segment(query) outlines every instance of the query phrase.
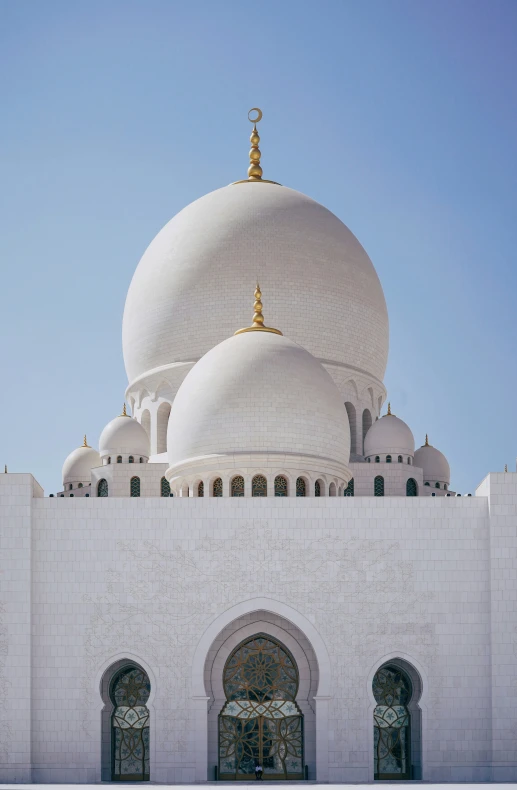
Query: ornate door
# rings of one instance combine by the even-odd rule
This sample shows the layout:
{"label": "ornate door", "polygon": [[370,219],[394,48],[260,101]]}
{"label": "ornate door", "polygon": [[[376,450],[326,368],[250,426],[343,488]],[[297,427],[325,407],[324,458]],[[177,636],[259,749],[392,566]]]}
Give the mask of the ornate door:
{"label": "ornate door", "polygon": [[407,706],[411,698],[412,690],[410,681],[406,674],[395,666],[384,666],[376,674],[373,681],[373,691],[377,704],[374,710],[374,779],[396,780],[411,779],[411,772],[410,714]]}
{"label": "ornate door", "polygon": [[219,775],[222,780],[245,780],[253,778],[256,764],[263,766],[263,779],[302,779],[304,775],[303,756],[303,716],[295,701],[298,688],[298,670],[293,657],[285,647],[265,634],[258,634],[240,644],[226,662],[223,674],[223,684],[227,700],[219,716]]}
{"label": "ornate door", "polygon": [[146,705],[150,692],[150,683],[147,674],[138,667],[126,667],[115,677],[111,690],[111,699],[115,706],[112,715],[112,781],[145,781],[150,779],[149,762],[149,711]]}

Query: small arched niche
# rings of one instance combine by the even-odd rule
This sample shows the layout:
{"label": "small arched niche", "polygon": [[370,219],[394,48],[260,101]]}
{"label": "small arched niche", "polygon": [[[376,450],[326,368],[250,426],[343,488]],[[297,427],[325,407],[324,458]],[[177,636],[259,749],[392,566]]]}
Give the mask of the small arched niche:
{"label": "small arched niche", "polygon": [[422,683],[419,673],[406,660],[395,658],[383,664],[375,673],[372,684],[372,690],[375,701],[373,716],[373,765],[374,780],[396,781],[422,779],[422,735],[421,712],[419,703],[422,693]]}
{"label": "small arched niche", "polygon": [[109,667],[102,677],[100,690],[104,705],[101,715],[101,781],[125,781],[129,782],[150,781],[150,711],[147,705],[151,690],[150,680],[144,669],[135,662],[127,659],[121,659]]}

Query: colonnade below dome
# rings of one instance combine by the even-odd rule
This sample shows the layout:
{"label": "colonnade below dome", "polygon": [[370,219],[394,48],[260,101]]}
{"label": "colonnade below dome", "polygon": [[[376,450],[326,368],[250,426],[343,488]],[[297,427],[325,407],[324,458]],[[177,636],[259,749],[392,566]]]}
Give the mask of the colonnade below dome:
{"label": "colonnade below dome", "polygon": [[309,497],[342,496],[349,485],[338,478],[330,478],[326,475],[313,476],[305,473],[298,475],[289,474],[284,472],[276,473],[263,472],[242,474],[236,471],[232,474],[215,475],[202,479],[197,477],[187,481],[178,481],[171,484],[171,492],[174,496],[185,497],[212,497],[216,498],[227,497],[237,498],[244,497]]}

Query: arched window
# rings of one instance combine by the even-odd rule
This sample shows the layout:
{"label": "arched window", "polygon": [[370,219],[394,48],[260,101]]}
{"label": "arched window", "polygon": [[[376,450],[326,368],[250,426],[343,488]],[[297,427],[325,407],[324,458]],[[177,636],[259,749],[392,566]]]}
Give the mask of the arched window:
{"label": "arched window", "polygon": [[162,476],[161,481],[161,497],[169,497],[171,492],[170,488],[170,484],[166,478]]}
{"label": "arched window", "polygon": [[111,719],[112,733],[112,780],[123,781],[148,781],[150,777],[149,756],[150,733],[149,728],[149,711],[146,705],[150,692],[150,682],[146,673],[138,667],[127,666],[114,677],[110,690],[110,697],[114,707]]}
{"label": "arched window", "polygon": [[438,482],[435,483],[435,488],[440,489],[440,483]]}
{"label": "arched window", "polygon": [[214,480],[212,489],[213,495],[213,497],[222,497],[223,495],[223,490],[222,479],[218,478]]}
{"label": "arched window", "polygon": [[108,484],[106,479],[102,479],[98,482],[97,491],[97,496],[100,497],[108,497]]}
{"label": "arched window", "polygon": [[81,483],[79,483],[78,486],[78,488],[83,488],[83,484]]}
{"label": "arched window", "polygon": [[231,497],[244,497],[244,478],[240,475],[236,475],[231,481]]}
{"label": "arched window", "polygon": [[411,465],[412,461],[411,462],[411,457],[408,457],[407,461],[408,465]]}
{"label": "arched window", "polygon": [[268,635],[259,633],[241,643],[230,655],[223,670],[223,684],[226,701],[219,715],[219,778],[223,780],[253,780],[256,765],[261,764],[269,780],[304,779],[303,726],[303,715],[296,702],[299,680],[298,670],[294,657],[282,644]]}
{"label": "arched window", "polygon": [[130,497],[140,497],[140,477],[132,477],[130,481]]}
{"label": "arched window", "polygon": [[444,486],[444,490],[448,491],[446,490],[448,490],[448,486],[445,482]]}
{"label": "arched window", "polygon": [[402,463],[403,462],[403,458],[402,455],[399,455],[398,458],[398,463]]}
{"label": "arched window", "polygon": [[143,457],[140,457],[139,459],[139,463],[143,463],[144,462]]}
{"label": "arched window", "polygon": [[74,497],[74,495],[75,494],[71,493],[70,492],[69,497]]}
{"label": "arched window", "polygon": [[117,456],[117,463],[122,463],[122,456]]}
{"label": "arched window", "polygon": [[369,456],[367,459],[368,464],[369,463],[371,462],[371,458]]}
{"label": "arched window", "polygon": [[275,496],[280,497],[288,497],[288,487],[287,480],[284,476],[280,475],[275,478],[274,484]]}
{"label": "arched window", "polygon": [[130,463],[134,463],[134,458],[133,456],[129,456],[128,462]]}
{"label": "arched window", "polygon": [[343,495],[349,497],[353,497],[354,495],[354,478],[352,478],[347,485],[344,490]]}
{"label": "arched window", "polygon": [[204,497],[204,485],[203,481],[200,481],[198,485],[198,497]]}
{"label": "arched window", "polygon": [[267,482],[266,478],[262,475],[256,475],[252,481],[252,497],[267,497]]}
{"label": "arched window", "polygon": [[336,486],[334,482],[331,482],[329,486],[329,496],[333,496],[332,497],[336,496]]}
{"label": "arched window", "polygon": [[296,496],[299,497],[305,497],[306,495],[306,483],[305,481],[302,477],[298,477],[296,483]]}
{"label": "arched window", "polygon": [[381,476],[376,476],[374,480],[374,496],[384,496],[384,478]]}
{"label": "arched window", "polygon": [[316,481],[315,484],[315,497],[320,497],[321,495],[321,486],[319,481]]}
{"label": "arched window", "polygon": [[71,482],[68,487],[70,489],[68,490],[73,490],[73,485]]}
{"label": "arched window", "polygon": [[428,487],[430,486],[430,483],[429,482],[425,482],[424,485]]}
{"label": "arched window", "polygon": [[415,480],[413,478],[409,478],[407,481],[406,486],[406,495],[409,497],[416,497],[418,494],[417,484]]}
{"label": "arched window", "polygon": [[411,739],[410,712],[408,706],[412,696],[412,686],[409,676],[397,666],[387,665],[378,670],[373,681],[373,692],[376,702],[374,713],[374,780],[398,780],[411,778]]}
{"label": "arched window", "polygon": [[387,455],[386,458],[386,463],[391,463],[392,461],[392,457],[391,455]]}
{"label": "arched window", "polygon": [[378,456],[375,457],[375,462],[378,463],[380,462],[380,457]]}
{"label": "arched window", "polygon": [[356,418],[356,410],[354,405],[350,402],[345,402],[345,406],[349,422],[350,430],[350,451],[353,455],[357,453],[356,440],[357,435]]}
{"label": "arched window", "polygon": [[111,464],[111,457],[108,457],[107,462],[107,464]]}

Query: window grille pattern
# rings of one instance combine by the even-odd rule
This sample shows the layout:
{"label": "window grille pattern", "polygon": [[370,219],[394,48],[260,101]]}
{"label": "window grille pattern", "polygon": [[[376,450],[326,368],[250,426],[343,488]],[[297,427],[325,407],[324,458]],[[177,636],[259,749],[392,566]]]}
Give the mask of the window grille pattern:
{"label": "window grille pattern", "polygon": [[391,455],[387,455],[386,458],[386,463],[391,463],[392,461],[392,457]]}
{"label": "window grille pattern", "polygon": [[132,477],[130,481],[130,497],[140,497],[140,477]]}
{"label": "window grille pattern", "polygon": [[169,481],[164,477],[162,477],[161,480],[161,496],[164,497],[169,497],[171,492],[170,485]]}
{"label": "window grille pattern", "polygon": [[108,484],[106,479],[101,479],[98,484],[97,489],[97,496],[100,497],[108,497]]}
{"label": "window grille pattern", "polygon": [[416,481],[412,478],[407,479],[406,488],[406,495],[409,497],[416,497],[418,492],[417,491],[417,485]]}
{"label": "window grille pattern", "polygon": [[149,763],[149,711],[146,705],[150,692],[150,683],[147,674],[137,667],[126,667],[115,677],[110,694],[114,709],[112,716],[112,779],[122,781],[148,781],[150,776]]}
{"label": "window grille pattern", "polygon": [[204,497],[204,485],[203,481],[200,481],[198,485],[198,497]]}
{"label": "window grille pattern", "polygon": [[315,484],[315,497],[320,497],[321,495],[321,486],[319,481],[316,481]]}
{"label": "window grille pattern", "polygon": [[300,477],[298,477],[296,483],[296,496],[299,497],[305,497],[306,495],[306,483],[304,479]]}
{"label": "window grille pattern", "polygon": [[374,710],[374,779],[410,779],[410,714],[407,706],[412,694],[411,684],[407,675],[395,666],[387,666],[380,669],[376,674],[373,681],[373,692],[377,704]]}
{"label": "window grille pattern", "polygon": [[374,480],[374,496],[384,496],[384,478],[381,476],[376,476]]}
{"label": "window grille pattern", "polygon": [[133,456],[129,456],[129,460],[128,458],[129,463],[134,463],[134,458]]}
{"label": "window grille pattern", "polygon": [[231,484],[231,497],[244,497],[244,479],[241,475],[237,475],[232,479]]}
{"label": "window grille pattern", "polygon": [[117,456],[117,463],[122,463],[122,456]]}
{"label": "window grille pattern", "polygon": [[222,779],[236,779],[245,780],[253,777],[256,763],[260,763],[268,779],[303,779],[303,716],[295,700],[299,682],[298,671],[294,659],[287,649],[278,642],[265,634],[258,634],[242,642],[234,651],[226,663],[223,673],[223,683],[226,701],[219,717],[219,774]]}
{"label": "window grille pattern", "polygon": [[221,478],[217,478],[213,483],[213,497],[222,497],[223,495],[223,489],[222,480]]}
{"label": "window grille pattern", "polygon": [[256,475],[252,481],[252,497],[267,497],[267,482],[266,478],[262,475]]}
{"label": "window grille pattern", "polygon": [[375,457],[375,462],[378,463],[380,462],[380,457],[378,456]]}
{"label": "window grille pattern", "polygon": [[275,496],[280,497],[288,497],[288,487],[287,480],[284,476],[278,475],[280,476],[275,477],[274,485],[275,491]]}
{"label": "window grille pattern", "polygon": [[344,490],[343,494],[344,496],[353,497],[354,495],[354,478],[352,478]]}

